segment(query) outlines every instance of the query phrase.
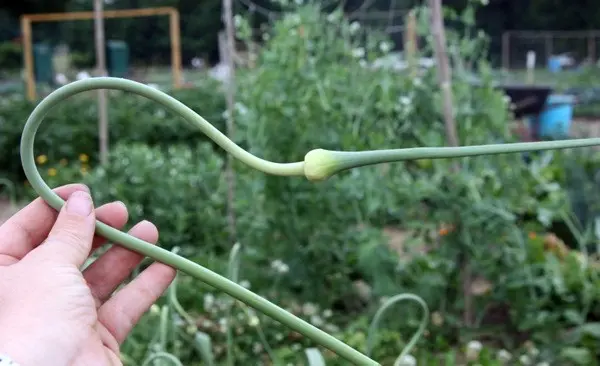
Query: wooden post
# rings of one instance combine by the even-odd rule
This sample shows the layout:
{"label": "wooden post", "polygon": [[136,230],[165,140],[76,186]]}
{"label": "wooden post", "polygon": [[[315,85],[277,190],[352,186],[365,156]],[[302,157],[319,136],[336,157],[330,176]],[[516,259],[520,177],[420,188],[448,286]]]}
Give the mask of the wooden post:
{"label": "wooden post", "polygon": [[27,98],[32,102],[36,97],[36,89],[34,71],[34,62],[32,48],[32,41],[31,22],[26,16],[22,16],[21,19],[22,43],[23,43],[23,54],[25,69],[26,88],[27,92]]}
{"label": "wooden post", "polygon": [[[235,124],[234,120],[235,108],[235,64],[234,60],[236,56],[235,49],[235,31],[233,23],[233,19],[232,0],[223,0],[223,20],[225,24],[226,41],[226,45],[220,47],[225,58],[225,63],[228,68],[228,72],[226,82],[226,96],[227,110],[226,133],[230,139],[234,140],[235,130]],[[228,184],[228,217],[230,238],[234,243],[237,239],[236,221],[235,208],[235,183],[234,160],[231,154],[228,154],[226,173]]]}
{"label": "wooden post", "polygon": [[170,36],[171,40],[171,59],[172,67],[173,87],[176,89],[180,88],[183,80],[182,76],[181,67],[181,52],[180,21],[179,12],[175,10],[172,10],[169,15]]}
{"label": "wooden post", "polygon": [[[94,0],[94,28],[95,36],[96,58],[96,74],[99,76],[107,76],[106,67],[105,42],[104,30],[103,0]],[[100,161],[101,165],[106,165],[108,162],[108,123],[106,93],[106,89],[98,89],[98,117],[99,139]]]}
{"label": "wooden post", "polygon": [[416,56],[416,18],[415,14],[413,10],[410,10],[406,17],[406,30],[404,38],[404,50],[406,55],[406,59],[408,63],[410,72],[411,72],[412,76],[416,76],[416,64],[415,60]]}
{"label": "wooden post", "polygon": [[[448,57],[441,0],[429,0],[431,15],[431,26],[434,43],[433,47],[438,70],[438,75],[442,99],[442,107],[447,143],[450,146],[459,146],[459,142],[454,117],[451,77],[451,71]],[[468,256],[468,252],[463,248],[460,253],[458,266],[461,268],[461,273],[463,296],[465,306],[463,316],[463,320],[466,326],[470,327],[473,322],[473,296],[471,292],[473,277],[471,266]],[[456,163],[451,166],[454,173],[458,173],[460,166]],[[459,221],[456,225],[460,225]]]}
{"label": "wooden post", "polygon": [[449,146],[459,146],[454,117],[451,83],[451,72],[447,50],[446,41],[442,11],[441,0],[430,0],[432,31],[434,42],[434,52],[438,70],[440,89],[442,94],[443,112],[447,141]]}

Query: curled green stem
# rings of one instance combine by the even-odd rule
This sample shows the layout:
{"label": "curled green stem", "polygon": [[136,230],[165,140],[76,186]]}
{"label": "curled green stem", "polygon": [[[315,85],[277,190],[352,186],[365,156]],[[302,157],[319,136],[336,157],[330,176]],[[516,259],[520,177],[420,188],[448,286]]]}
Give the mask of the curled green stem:
{"label": "curled green stem", "polygon": [[[151,87],[131,80],[106,77],[101,77],[76,81],[61,87],[48,95],[38,104],[29,117],[23,131],[20,149],[21,159],[24,171],[33,189],[54,209],[59,210],[65,203],[44,181],[37,170],[34,157],[34,145],[35,135],[45,115],[61,101],[80,93],[97,89],[115,89],[140,95],[156,102],[185,119],[191,125],[197,126],[203,133],[235,158],[255,169],[267,174],[283,176],[304,176],[310,180],[323,180],[341,171],[362,166],[388,162],[426,158],[446,158],[567,148],[600,145],[600,138],[580,139],[547,142],[525,143],[449,148],[423,148],[384,150],[357,152],[330,151],[318,149],[310,152],[306,155],[304,161],[291,163],[278,163],[265,160],[254,156],[236,144],[194,111],[169,95]],[[185,258],[97,221],[96,226],[96,233],[117,244],[168,265],[228,294],[336,353],[350,362],[359,365],[378,365],[378,363],[335,338],[236,283]]]}
{"label": "curled green stem", "polygon": [[419,327],[409,342],[394,363],[395,366],[399,365],[400,361],[409,353],[425,330],[425,328],[428,322],[429,314],[429,310],[423,299],[413,294],[399,294],[387,300],[377,311],[369,327],[367,339],[367,347],[366,354],[370,355],[374,346],[374,340],[373,339],[381,319],[386,310],[397,302],[410,300],[418,303],[421,307],[423,311],[423,316]]}
{"label": "curled green stem", "polygon": [[[52,92],[36,106],[25,125],[21,141],[21,158],[24,171],[33,189],[54,209],[59,210],[65,203],[43,180],[36,168],[34,157],[34,141],[36,132],[44,117],[52,108],[62,101],[79,93],[96,89],[115,89],[134,93],[148,98],[159,103],[198,126],[203,132],[235,157],[252,167],[265,173],[281,175],[302,175],[303,163],[282,164],[266,161],[252,155],[241,148],[197,114],[177,100],[158,90],[140,83],[125,79],[103,77],[81,80],[66,85]],[[154,260],[168,265],[201,281],[239,300],[332,351],[354,364],[361,365],[378,365],[378,363],[332,336],[265,299],[230,280],[196,263],[169,251],[123,232],[96,220],[96,233],[109,241],[139,253]]]}

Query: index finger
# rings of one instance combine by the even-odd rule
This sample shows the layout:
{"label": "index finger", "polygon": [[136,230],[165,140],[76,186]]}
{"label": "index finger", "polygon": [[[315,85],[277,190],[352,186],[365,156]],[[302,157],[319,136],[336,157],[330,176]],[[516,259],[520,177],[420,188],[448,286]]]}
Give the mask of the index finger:
{"label": "index finger", "polygon": [[[46,203],[42,198],[39,197],[33,201],[14,215],[0,227],[0,256],[8,256],[17,260],[22,258],[41,243],[48,235],[58,216],[58,212]],[[106,223],[112,226],[120,226],[124,225],[127,219],[127,210],[123,208],[117,210],[113,207],[107,207],[106,211],[111,213],[110,217],[103,218]],[[65,200],[73,193],[77,191],[90,191],[84,184],[69,184],[52,190],[63,199]]]}

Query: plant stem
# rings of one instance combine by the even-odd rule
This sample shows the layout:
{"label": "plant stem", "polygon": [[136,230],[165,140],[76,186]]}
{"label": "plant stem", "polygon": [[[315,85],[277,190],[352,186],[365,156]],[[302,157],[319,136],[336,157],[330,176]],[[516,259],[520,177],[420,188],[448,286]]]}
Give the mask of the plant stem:
{"label": "plant stem", "polygon": [[[34,190],[54,209],[60,210],[64,202],[44,181],[37,170],[34,158],[34,141],[36,132],[44,117],[57,103],[80,92],[101,88],[117,89],[131,92],[144,96],[161,104],[197,125],[208,136],[238,159],[263,172],[280,175],[303,175],[303,163],[283,164],[275,163],[258,158],[239,147],[204,119],[180,102],[164,93],[143,84],[126,79],[112,78],[93,78],[73,82],[54,91],[39,103],[30,116],[24,128],[21,141],[21,158],[24,171]],[[95,232],[109,241],[168,265],[212,286],[243,302],[336,353],[348,361],[358,365],[379,365],[375,361],[337,339],[265,299],[230,280],[202,266],[176,254],[111,227],[97,220]]]}
{"label": "plant stem", "polygon": [[419,338],[423,333],[428,322],[429,316],[429,309],[424,301],[418,296],[411,294],[400,294],[388,299],[377,311],[369,327],[367,339],[367,347],[366,354],[370,355],[374,346],[373,341],[374,334],[378,327],[380,320],[387,309],[398,302],[410,300],[418,303],[423,310],[423,316],[418,329],[413,336],[402,352],[395,361],[394,365],[397,366],[402,359],[407,355],[416,344]]}
{"label": "plant stem", "polygon": [[[179,101],[156,89],[127,79],[103,77],[80,80],[70,83],[52,92],[37,105],[27,120],[22,134],[20,150],[22,165],[26,176],[34,190],[55,210],[60,210],[65,202],[44,182],[35,164],[34,145],[35,135],[45,115],[60,102],[76,94],[96,89],[115,89],[134,93],[155,101],[195,125],[219,146],[245,164],[264,173],[283,176],[305,176],[305,162],[287,163],[277,163],[258,158],[241,148],[203,118]],[[170,266],[195,278],[239,300],[332,351],[353,364],[362,365],[379,365],[377,362],[328,334],[232,281],[183,257],[109,226],[96,220],[96,233],[109,241]],[[328,162],[334,164],[331,175],[343,170],[371,164],[423,158],[445,158],[554,149],[600,145],[600,138],[582,139],[544,142],[481,146],[384,150],[357,152],[328,152]]]}

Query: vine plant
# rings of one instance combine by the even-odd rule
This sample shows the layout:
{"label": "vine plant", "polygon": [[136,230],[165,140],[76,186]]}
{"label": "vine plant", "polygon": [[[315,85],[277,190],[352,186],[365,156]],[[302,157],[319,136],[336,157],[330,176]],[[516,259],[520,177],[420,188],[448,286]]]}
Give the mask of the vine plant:
{"label": "vine plant", "polygon": [[[583,147],[600,145],[600,138],[592,138],[526,143],[519,143],[449,147],[430,147],[361,151],[337,151],[318,149],[309,151],[300,162],[282,163],[265,160],[253,155],[233,142],[201,116],[179,101],[165,93],[151,87],[131,80],[107,77],[100,77],[77,81],[55,90],[41,101],[32,112],[25,124],[21,139],[20,152],[23,169],[32,187],[50,206],[59,211],[65,202],[43,180],[36,167],[34,156],[34,143],[36,132],[46,114],[59,103],[77,94],[97,89],[115,89],[140,95],[162,105],[197,127],[218,145],[235,158],[252,168],[267,174],[291,177],[303,177],[314,182],[323,181],[342,171],[375,164],[421,159],[438,159]],[[233,281],[173,252],[164,249],[111,227],[100,221],[96,221],[96,233],[117,244],[168,265],[209,285],[218,289],[287,326],[356,365],[380,365],[375,360],[288,312],[264,298],[250,291]],[[427,306],[419,299],[411,295],[400,295],[390,300],[395,302],[405,299],[412,299],[421,303],[427,317]],[[404,356],[426,326],[424,321],[404,352]],[[389,303],[378,312],[372,326],[376,328],[378,319]],[[170,359],[170,355],[162,354],[154,356]]]}

